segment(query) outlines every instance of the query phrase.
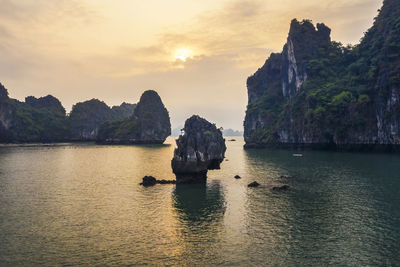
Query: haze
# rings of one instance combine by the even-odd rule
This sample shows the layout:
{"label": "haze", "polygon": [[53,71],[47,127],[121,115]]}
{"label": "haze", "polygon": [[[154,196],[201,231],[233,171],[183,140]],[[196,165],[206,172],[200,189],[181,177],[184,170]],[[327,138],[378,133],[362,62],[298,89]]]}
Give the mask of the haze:
{"label": "haze", "polygon": [[60,99],[66,109],[70,110],[74,103],[94,98],[102,100],[111,105],[118,105],[122,102],[136,103],[144,90],[151,89],[157,90],[170,113],[173,128],[183,124],[185,119],[193,114],[198,114],[225,128],[242,129],[247,100],[246,79],[262,65],[271,52],[280,52],[287,36],[290,22],[293,18],[310,19],[314,22],[323,22],[332,29],[332,39],[347,44],[356,44],[372,23],[383,0],[306,0],[254,1],[206,0],[149,0],[145,1],[129,0],[21,0],[17,1],[0,0],[0,81],[8,89],[11,97],[23,100],[27,95],[42,96],[51,94]]}

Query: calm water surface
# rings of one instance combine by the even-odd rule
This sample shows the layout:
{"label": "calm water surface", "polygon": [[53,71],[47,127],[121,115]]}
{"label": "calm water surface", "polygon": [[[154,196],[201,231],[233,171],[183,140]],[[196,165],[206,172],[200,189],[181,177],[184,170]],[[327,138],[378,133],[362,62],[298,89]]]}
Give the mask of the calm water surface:
{"label": "calm water surface", "polygon": [[[66,145],[51,147],[0,147],[0,266],[38,265],[51,266],[124,265],[279,266],[400,266],[400,155],[321,152],[304,152],[304,158],[292,157],[293,151],[265,150],[242,150],[243,140],[239,138],[237,142],[228,142],[227,158],[220,171],[209,171],[207,185],[158,185],[147,189],[138,185],[144,175],[152,175],[160,179],[174,179],[170,166],[174,145],[171,137],[164,146],[120,146]],[[294,189],[288,192],[273,193],[270,187],[288,184]],[[247,188],[247,184],[255,180],[262,184],[261,188]],[[232,177],[237,174],[243,177],[239,181]]]}

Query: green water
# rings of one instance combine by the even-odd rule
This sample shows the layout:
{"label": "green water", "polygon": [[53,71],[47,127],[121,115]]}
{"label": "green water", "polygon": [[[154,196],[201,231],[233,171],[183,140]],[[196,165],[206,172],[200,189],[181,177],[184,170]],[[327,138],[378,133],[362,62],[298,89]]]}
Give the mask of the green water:
{"label": "green water", "polygon": [[[52,147],[0,147],[0,266],[85,266],[89,265],[112,266],[122,265],[255,266],[400,266],[400,155],[321,152],[304,151],[304,157],[292,157],[293,151],[265,150],[242,150],[243,140],[227,143],[227,159],[220,170],[209,171],[207,185],[158,185],[148,188],[140,187],[139,183],[144,175],[152,175],[160,179],[173,179],[170,163],[173,151],[173,139],[168,139],[165,146],[125,146],[59,145]],[[293,190],[286,192],[272,192],[271,187],[289,184]],[[255,180],[263,185],[259,188],[248,188],[247,184]],[[239,180],[232,178],[237,174],[243,177]]]}

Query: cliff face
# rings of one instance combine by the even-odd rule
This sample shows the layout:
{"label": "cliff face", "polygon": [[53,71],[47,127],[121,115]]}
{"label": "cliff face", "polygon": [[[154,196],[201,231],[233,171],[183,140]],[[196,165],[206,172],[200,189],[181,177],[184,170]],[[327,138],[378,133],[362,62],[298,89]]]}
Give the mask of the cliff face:
{"label": "cliff face", "polygon": [[157,92],[152,90],[148,90],[143,93],[138,103],[133,115],[133,119],[138,121],[140,131],[137,139],[145,141],[159,140],[164,142],[167,137],[171,134],[171,126],[170,121],[169,114]]}
{"label": "cliff face", "polygon": [[8,92],[6,88],[0,83],[0,142],[3,142],[8,141],[12,138],[11,135],[10,128],[12,124],[12,115],[14,111],[13,107],[10,105],[9,101]]}
{"label": "cliff face", "polygon": [[149,90],[143,93],[131,116],[123,120],[111,121],[106,122],[100,127],[97,141],[101,143],[117,143],[115,144],[124,143],[163,143],[167,137],[171,134],[171,127],[169,114],[157,92]]}
{"label": "cliff face", "polygon": [[400,5],[399,1],[393,0],[385,0],[379,15],[376,19],[374,25],[366,34],[359,47],[359,53],[372,67],[374,71],[372,76],[369,81],[374,88],[373,98],[374,102],[373,110],[376,117],[377,138],[380,143],[387,144],[400,144],[400,49]]}
{"label": "cliff face", "polygon": [[365,145],[400,145],[400,108],[399,104],[400,94],[400,6],[397,0],[386,0],[373,26],[366,34],[359,45],[352,47],[346,47],[330,40],[330,29],[323,24],[319,24],[315,27],[310,21],[292,21],[286,44],[280,54],[274,53],[254,75],[248,78],[248,105],[244,124],[246,147],[252,147],[293,145],[327,145],[332,146]]}

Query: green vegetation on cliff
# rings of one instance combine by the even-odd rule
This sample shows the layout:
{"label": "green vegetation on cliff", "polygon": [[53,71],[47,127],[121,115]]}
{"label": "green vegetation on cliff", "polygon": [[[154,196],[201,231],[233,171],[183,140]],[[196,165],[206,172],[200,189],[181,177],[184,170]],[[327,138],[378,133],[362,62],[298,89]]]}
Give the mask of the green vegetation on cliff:
{"label": "green vegetation on cliff", "polygon": [[[300,22],[293,20],[287,43],[281,55],[273,54],[263,67],[248,80],[249,100],[245,123],[245,140],[249,144],[310,143],[327,143],[342,144],[353,143],[362,144],[366,143],[399,144],[400,107],[399,103],[400,89],[400,5],[398,0],[385,0],[382,8],[372,27],[366,33],[359,44],[355,46],[347,46],[331,41],[314,41],[313,35],[322,36],[319,23],[316,30],[309,20]],[[295,94],[284,93],[292,87]],[[271,80],[275,76],[275,82],[261,82]]]}
{"label": "green vegetation on cliff", "polygon": [[95,99],[75,104],[70,114],[66,116],[66,111],[58,99],[50,95],[40,98],[36,98],[32,96],[26,97],[25,102],[9,98],[7,89],[0,83],[0,142],[49,142],[75,140],[79,141],[88,140],[96,140],[99,126],[108,121],[120,120],[128,117],[132,115],[136,105],[124,103],[119,106],[115,106],[111,108],[101,101]]}
{"label": "green vegetation on cliff", "polygon": [[112,121],[105,122],[100,128],[97,139],[99,142],[114,143],[162,143],[171,133],[171,127],[169,114],[156,91],[148,90],[143,93],[131,117],[129,117],[122,120]]}

